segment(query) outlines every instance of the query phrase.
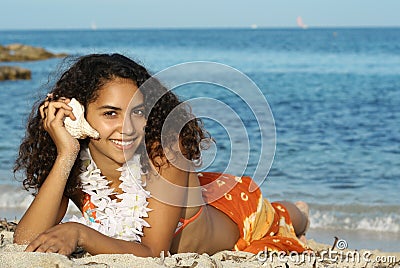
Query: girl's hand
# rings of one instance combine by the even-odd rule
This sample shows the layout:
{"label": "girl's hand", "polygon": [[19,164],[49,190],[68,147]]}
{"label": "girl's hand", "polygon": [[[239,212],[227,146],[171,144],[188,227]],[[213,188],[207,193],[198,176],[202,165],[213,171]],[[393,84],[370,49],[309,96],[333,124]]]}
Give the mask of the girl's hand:
{"label": "girl's hand", "polygon": [[79,245],[80,233],[80,228],[81,224],[77,223],[69,222],[67,223],[59,224],[49,229],[41,234],[29,244],[25,250],[27,252],[46,252],[57,253],[69,256],[74,252]]}
{"label": "girl's hand", "polygon": [[40,114],[42,118],[43,122],[43,127],[49,134],[56,145],[58,154],[66,156],[77,155],[79,151],[79,144],[78,140],[72,137],[68,132],[64,126],[64,121],[65,117],[69,117],[73,120],[76,120],[71,107],[67,105],[71,99],[61,98],[54,101],[46,100],[39,108]]}

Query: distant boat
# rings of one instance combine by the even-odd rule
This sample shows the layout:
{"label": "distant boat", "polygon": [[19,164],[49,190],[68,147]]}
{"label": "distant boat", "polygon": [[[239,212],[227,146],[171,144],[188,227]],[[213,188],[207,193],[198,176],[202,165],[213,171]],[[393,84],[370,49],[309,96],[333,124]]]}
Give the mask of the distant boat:
{"label": "distant boat", "polygon": [[91,29],[93,30],[97,30],[97,26],[95,22],[92,22],[91,25]]}
{"label": "distant boat", "polygon": [[309,28],[308,27],[306,24],[305,25],[301,16],[298,16],[297,19],[297,24],[300,28],[305,29]]}
{"label": "distant boat", "polygon": [[258,25],[257,24],[253,24],[249,27],[251,27],[251,29],[257,29],[258,27]]}

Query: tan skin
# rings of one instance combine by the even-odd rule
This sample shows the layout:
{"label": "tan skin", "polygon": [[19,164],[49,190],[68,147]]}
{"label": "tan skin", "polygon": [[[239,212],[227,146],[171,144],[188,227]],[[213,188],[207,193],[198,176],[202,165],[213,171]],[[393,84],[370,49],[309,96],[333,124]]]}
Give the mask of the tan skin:
{"label": "tan skin", "polygon": [[[146,189],[152,193],[153,198],[148,198],[149,206],[152,210],[146,220],[151,227],[145,228],[141,243],[131,242],[109,237],[79,223],[67,223],[59,224],[65,215],[69,200],[63,194],[66,182],[74,162],[79,153],[79,142],[68,133],[63,125],[63,118],[68,117],[74,120],[71,107],[67,106],[69,99],[50,102],[46,101],[40,110],[45,130],[49,133],[57,147],[58,155],[52,169],[29,208],[20,221],[14,235],[14,242],[27,245],[26,252],[55,252],[69,256],[77,247],[81,247],[91,254],[112,253],[129,253],[139,256],[159,256],[161,251],[174,253],[183,252],[195,252],[212,254],[223,249],[232,249],[239,236],[237,225],[224,213],[208,205],[204,205],[199,184],[199,180],[195,172],[188,172],[194,168],[186,161],[181,161],[179,168],[171,164],[164,164],[158,169],[154,168],[145,179],[147,183]],[[133,81],[118,78],[107,83],[100,89],[98,98],[88,106],[87,120],[100,134],[100,140],[90,140],[89,149],[95,162],[116,192],[121,192],[118,168],[125,162],[124,150],[128,157],[133,155],[143,139],[146,121],[143,115],[143,96]],[[200,210],[202,205],[203,209],[199,217],[185,228],[181,233],[175,236],[175,230],[180,218],[189,219]],[[165,182],[184,187],[185,191],[176,191],[168,196],[173,198],[165,202]],[[71,199],[80,208],[82,208],[82,192]],[[114,142],[123,140],[131,143],[124,147]],[[165,159],[155,159],[160,163],[166,163]],[[300,219],[299,223],[304,225],[304,219]],[[193,207],[193,199],[197,205]]]}

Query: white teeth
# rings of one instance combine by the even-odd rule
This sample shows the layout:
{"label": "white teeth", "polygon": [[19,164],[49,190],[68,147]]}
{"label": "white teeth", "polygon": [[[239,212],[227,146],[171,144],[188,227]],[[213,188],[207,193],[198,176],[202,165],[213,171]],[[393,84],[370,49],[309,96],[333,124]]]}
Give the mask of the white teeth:
{"label": "white teeth", "polygon": [[115,140],[111,140],[112,142],[118,145],[123,146],[127,146],[133,143],[133,140],[129,141],[123,141]]}

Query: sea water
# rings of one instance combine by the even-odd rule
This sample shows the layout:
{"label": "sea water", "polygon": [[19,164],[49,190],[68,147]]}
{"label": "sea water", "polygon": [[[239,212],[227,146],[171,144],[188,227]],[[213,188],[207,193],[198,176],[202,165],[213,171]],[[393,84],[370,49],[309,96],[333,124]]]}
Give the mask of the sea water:
{"label": "sea water", "polygon": [[[197,97],[208,97],[225,103],[237,113],[248,136],[247,140],[234,131],[225,131],[237,127],[204,118],[205,125],[216,141],[216,154],[205,170],[224,171],[229,163],[233,163],[232,172],[252,176],[259,165],[272,166],[260,187],[269,200],[304,200],[311,205],[311,235],[329,244],[334,235],[350,240],[348,245],[396,251],[400,249],[400,155],[400,28],[322,28],[316,29],[212,29],[60,31],[0,31],[0,44],[20,43],[43,47],[55,53],[67,53],[73,57],[91,53],[122,53],[142,63],[154,74],[176,64],[195,61],[211,61],[229,66],[242,73],[255,83],[268,103],[264,108],[272,112],[276,130],[274,158],[272,164],[268,161],[258,163],[261,147],[260,132],[271,131],[271,126],[261,127],[245,103],[221,86],[205,84],[196,84],[175,90],[185,101]],[[20,218],[32,198],[21,189],[21,184],[13,179],[12,169],[20,141],[24,135],[26,119],[33,103],[47,92],[46,84],[59,73],[62,58],[34,62],[4,63],[0,65],[16,65],[31,69],[32,80],[0,82],[0,128],[2,138],[0,142],[0,218]],[[212,106],[202,106],[201,112],[206,116],[208,112],[217,118],[226,118],[226,113]],[[244,161],[247,168],[235,170]]]}

